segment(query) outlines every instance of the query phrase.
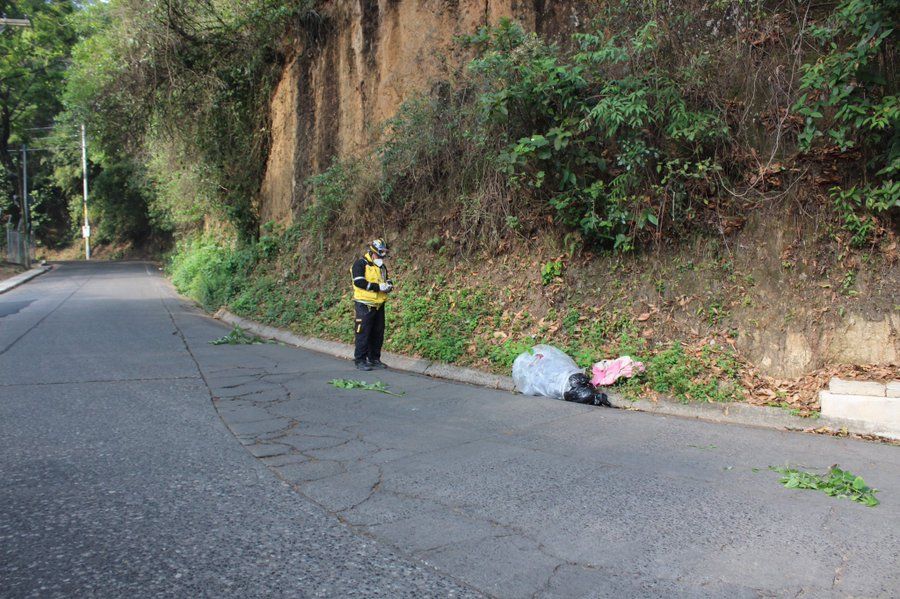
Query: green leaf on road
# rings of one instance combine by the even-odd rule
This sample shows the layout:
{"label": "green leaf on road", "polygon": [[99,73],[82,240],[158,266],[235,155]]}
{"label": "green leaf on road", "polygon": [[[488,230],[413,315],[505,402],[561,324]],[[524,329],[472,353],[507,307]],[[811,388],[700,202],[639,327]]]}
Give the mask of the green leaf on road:
{"label": "green leaf on road", "polygon": [[264,340],[256,336],[248,334],[240,327],[235,326],[233,330],[226,335],[217,339],[208,342],[213,345],[231,345],[254,344],[264,343]]}
{"label": "green leaf on road", "polygon": [[328,383],[338,388],[347,389],[357,389],[375,391],[399,397],[406,394],[403,392],[396,392],[390,391],[384,383],[380,381],[373,383],[366,383],[365,381],[346,379],[333,379]]}
{"label": "green leaf on road", "polygon": [[841,469],[837,465],[833,465],[826,476],[784,467],[780,468],[770,466],[770,469],[782,475],[780,482],[787,488],[793,488],[819,490],[832,497],[844,497],[863,504],[869,507],[873,507],[879,504],[879,500],[875,498],[876,489],[868,487],[863,478]]}

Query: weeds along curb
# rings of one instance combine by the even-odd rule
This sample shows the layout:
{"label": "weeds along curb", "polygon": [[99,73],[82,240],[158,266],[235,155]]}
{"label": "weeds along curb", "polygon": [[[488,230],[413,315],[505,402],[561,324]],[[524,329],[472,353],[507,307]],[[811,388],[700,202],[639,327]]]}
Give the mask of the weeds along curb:
{"label": "weeds along curb", "polygon": [[11,290],[52,269],[50,266],[40,266],[0,282],[0,294],[4,293]]}
{"label": "weeds along curb", "polygon": [[[646,400],[629,400],[614,392],[609,392],[609,397],[613,406],[617,408],[685,418],[698,419],[715,423],[734,424],[781,430],[802,431],[813,428],[827,427],[836,430],[846,429],[847,433],[893,437],[864,422],[824,417],[814,420],[788,414],[779,408],[754,406],[740,403],[702,404],[683,404],[669,400],[654,401]],[[513,392],[515,388],[511,377],[385,352],[383,356],[394,370],[403,371],[495,389]],[[288,331],[269,326],[235,315],[224,309],[220,309],[214,314],[215,318],[233,326],[239,327],[261,337],[278,341],[301,348],[349,360],[353,358],[353,345],[297,335]]]}
{"label": "weeds along curb", "polygon": [[[384,351],[383,356],[393,370],[403,371],[511,392],[515,389],[512,378],[467,368],[459,367],[406,356]],[[349,360],[353,359],[354,348],[351,344],[300,336],[287,331],[255,322],[235,315],[223,309],[215,312],[214,317],[233,326],[238,326],[261,337],[280,341],[301,348]]]}

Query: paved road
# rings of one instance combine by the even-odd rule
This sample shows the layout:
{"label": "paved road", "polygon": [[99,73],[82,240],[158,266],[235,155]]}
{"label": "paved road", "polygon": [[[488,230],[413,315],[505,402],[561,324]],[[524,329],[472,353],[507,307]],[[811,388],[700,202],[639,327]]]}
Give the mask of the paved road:
{"label": "paved road", "polygon": [[[392,372],[372,376],[407,394],[399,397],[329,386],[333,377],[360,378],[348,362],[273,344],[245,346],[210,345],[228,330],[176,297],[152,266],[134,263],[65,264],[0,299],[0,596],[134,596],[451,597],[619,597],[900,596],[900,449],[878,444],[691,421],[535,399]],[[838,462],[881,489],[882,504],[874,509],[809,491],[785,490],[766,466],[789,464],[821,469]]]}

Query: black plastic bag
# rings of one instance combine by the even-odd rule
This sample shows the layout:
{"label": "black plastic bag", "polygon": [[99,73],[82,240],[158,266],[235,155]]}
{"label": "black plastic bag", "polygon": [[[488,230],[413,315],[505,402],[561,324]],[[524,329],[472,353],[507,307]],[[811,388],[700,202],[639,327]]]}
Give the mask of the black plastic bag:
{"label": "black plastic bag", "polygon": [[591,383],[589,378],[584,373],[577,373],[571,375],[568,380],[567,389],[564,394],[563,400],[583,404],[612,407],[606,394],[598,391]]}

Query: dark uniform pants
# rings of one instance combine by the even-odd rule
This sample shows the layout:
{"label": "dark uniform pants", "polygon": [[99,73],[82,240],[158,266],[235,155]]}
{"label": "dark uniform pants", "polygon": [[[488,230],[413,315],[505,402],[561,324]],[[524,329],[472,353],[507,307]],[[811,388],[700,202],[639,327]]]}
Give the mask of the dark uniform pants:
{"label": "dark uniform pants", "polygon": [[354,301],[355,307],[355,360],[363,360],[367,359],[371,361],[380,360],[382,346],[384,338],[385,324],[384,305],[378,308]]}

